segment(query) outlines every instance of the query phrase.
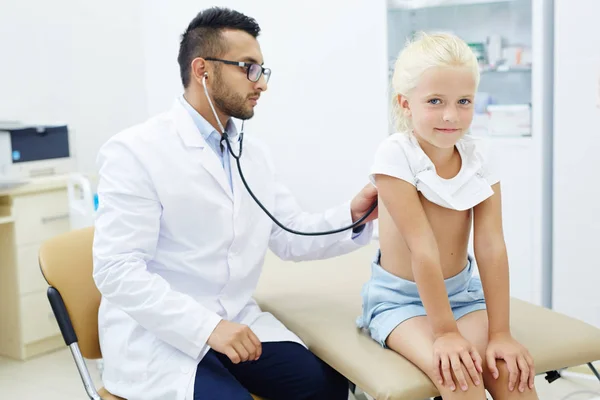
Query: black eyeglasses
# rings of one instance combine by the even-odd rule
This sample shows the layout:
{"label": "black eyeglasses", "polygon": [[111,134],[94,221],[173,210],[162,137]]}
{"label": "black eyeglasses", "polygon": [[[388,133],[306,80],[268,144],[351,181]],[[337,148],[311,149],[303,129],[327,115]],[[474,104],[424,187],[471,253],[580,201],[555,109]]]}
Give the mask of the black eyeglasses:
{"label": "black eyeglasses", "polygon": [[265,68],[261,65],[256,63],[252,63],[232,61],[214,58],[207,58],[204,60],[211,61],[221,62],[226,64],[238,66],[246,69],[247,73],[247,79],[253,82],[257,82],[260,78],[263,74],[267,83],[268,83],[271,74],[271,70],[269,68]]}

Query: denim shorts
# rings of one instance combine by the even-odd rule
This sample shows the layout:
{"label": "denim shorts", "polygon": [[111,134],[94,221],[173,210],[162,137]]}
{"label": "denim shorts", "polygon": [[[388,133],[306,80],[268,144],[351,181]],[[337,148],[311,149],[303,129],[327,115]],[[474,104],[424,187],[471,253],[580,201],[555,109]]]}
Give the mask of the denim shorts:
{"label": "denim shorts", "polygon": [[[388,336],[399,324],[413,317],[427,315],[419,295],[416,283],[396,276],[383,269],[380,265],[380,249],[371,266],[372,273],[369,281],[364,284],[361,294],[363,302],[363,315],[357,319],[356,323],[359,328],[368,330],[371,337],[384,347]],[[456,320],[471,312],[479,310],[485,310],[486,306],[481,282],[478,276],[473,276],[473,259],[469,255],[466,267],[458,274],[444,281],[453,315]]]}

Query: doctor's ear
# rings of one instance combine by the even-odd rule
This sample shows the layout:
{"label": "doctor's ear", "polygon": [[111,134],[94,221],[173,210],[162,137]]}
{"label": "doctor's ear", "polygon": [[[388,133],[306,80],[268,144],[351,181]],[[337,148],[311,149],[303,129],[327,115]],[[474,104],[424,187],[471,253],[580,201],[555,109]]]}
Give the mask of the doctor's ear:
{"label": "doctor's ear", "polygon": [[191,63],[191,75],[192,79],[196,80],[199,82],[203,80],[204,78],[208,78],[207,64],[204,59],[199,57],[194,59]]}

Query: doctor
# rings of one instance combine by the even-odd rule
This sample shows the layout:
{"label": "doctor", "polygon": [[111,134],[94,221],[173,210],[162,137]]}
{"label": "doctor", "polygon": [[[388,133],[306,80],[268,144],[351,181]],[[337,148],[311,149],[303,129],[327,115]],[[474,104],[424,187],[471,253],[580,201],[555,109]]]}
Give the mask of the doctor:
{"label": "doctor", "polygon": [[[94,242],[94,279],[102,295],[99,316],[100,341],[104,359],[103,383],[111,393],[131,400],[208,399],[251,400],[250,392],[271,400],[317,399],[346,400],[349,392],[346,380],[308,351],[299,338],[269,313],[262,312],[251,296],[257,285],[267,247],[284,260],[315,260],[347,253],[369,243],[376,211],[357,229],[327,236],[294,236],[275,225],[248,195],[226,147],[221,142],[221,131],[204,92],[203,79],[221,123],[236,143],[236,128],[230,118],[251,119],[259,97],[266,91],[270,71],[262,66],[263,58],[257,39],[260,29],[255,20],[229,9],[211,8],[196,15],[182,37],[178,59],[185,94],[176,99],[170,111],[118,133],[103,146],[99,154],[99,203]],[[324,231],[347,226],[362,216],[376,199],[376,190],[368,184],[352,201],[319,214],[304,213],[278,179],[266,148],[249,134],[244,141],[242,163],[243,173],[258,198],[285,226],[302,231]]]}

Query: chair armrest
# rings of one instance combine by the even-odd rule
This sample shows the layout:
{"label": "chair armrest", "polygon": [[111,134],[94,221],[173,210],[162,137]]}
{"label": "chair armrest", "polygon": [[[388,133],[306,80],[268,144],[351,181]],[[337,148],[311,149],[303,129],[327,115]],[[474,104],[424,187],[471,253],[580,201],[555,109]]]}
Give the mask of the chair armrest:
{"label": "chair armrest", "polygon": [[64,340],[67,346],[77,342],[78,340],[64,302],[58,290],[51,286],[47,289],[47,294],[51,307],[56,318]]}

